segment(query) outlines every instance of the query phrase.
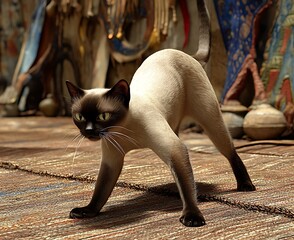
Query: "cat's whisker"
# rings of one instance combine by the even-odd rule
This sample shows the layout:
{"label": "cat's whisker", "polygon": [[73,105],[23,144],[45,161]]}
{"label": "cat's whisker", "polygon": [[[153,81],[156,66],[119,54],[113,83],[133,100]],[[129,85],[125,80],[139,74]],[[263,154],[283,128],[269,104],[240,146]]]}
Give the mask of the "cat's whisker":
{"label": "cat's whisker", "polygon": [[[80,134],[81,137],[78,142],[76,146],[73,158],[72,164],[74,164],[75,159],[78,151],[78,149],[81,145],[81,144],[85,137],[81,135]],[[77,136],[76,138],[78,138]]]}
{"label": "cat's whisker", "polygon": [[118,142],[109,134],[104,134],[104,138],[110,142],[123,156],[126,154],[124,150]]}
{"label": "cat's whisker", "polygon": [[108,149],[109,150],[110,149],[108,143],[109,139],[108,141],[106,134],[104,132],[100,132],[99,137],[100,135],[101,140],[105,142]]}
{"label": "cat's whisker", "polygon": [[76,132],[80,132],[78,131],[77,131],[76,127],[67,127],[62,129],[62,133],[64,133],[64,138],[68,138],[72,137],[72,135]]}
{"label": "cat's whisker", "polygon": [[115,144],[116,143],[113,143],[111,139],[110,140],[109,136],[104,135],[103,138],[105,141],[107,145],[107,146],[109,150],[109,147],[108,142],[112,144],[110,145],[113,145],[120,153],[120,151]]}
{"label": "cat's whisker", "polygon": [[75,135],[73,139],[71,139],[69,143],[68,143],[66,148],[65,151],[67,151],[71,144],[75,141],[80,137],[82,137],[81,133],[79,133]]}
{"label": "cat's whisker", "polygon": [[108,141],[104,134],[101,134],[100,136],[102,141],[105,142],[106,145],[108,150],[110,149],[108,143]]}
{"label": "cat's whisker", "polygon": [[125,134],[118,132],[111,132],[113,131],[109,132],[109,134],[116,136],[121,139],[126,140],[138,147],[139,147],[138,142],[133,138]]}
{"label": "cat's whisker", "polygon": [[124,150],[118,142],[110,135],[109,136],[109,140],[110,138],[113,143],[114,141],[114,144],[117,148],[119,151],[123,156],[126,155],[125,151]]}
{"label": "cat's whisker", "polygon": [[102,132],[107,130],[110,129],[115,128],[119,128],[127,131],[130,132],[134,133],[135,132],[131,130],[122,126],[117,126],[113,125],[115,126],[110,126],[106,127],[101,130]]}
{"label": "cat's whisker", "polygon": [[72,139],[72,143],[73,142],[78,139],[78,138],[83,137],[81,133],[80,133],[76,134],[76,136]]}

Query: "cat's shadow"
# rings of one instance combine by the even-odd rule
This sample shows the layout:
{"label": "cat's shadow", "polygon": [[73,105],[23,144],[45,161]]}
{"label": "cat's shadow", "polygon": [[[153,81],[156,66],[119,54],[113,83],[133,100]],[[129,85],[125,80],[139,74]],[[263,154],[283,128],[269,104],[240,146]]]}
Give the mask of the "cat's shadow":
{"label": "cat's shadow", "polygon": [[[140,223],[144,219],[152,216],[157,220],[163,214],[167,214],[173,212],[178,212],[178,217],[180,217],[182,205],[175,183],[171,183],[167,184],[161,185],[155,187],[151,187],[148,191],[136,192],[134,197],[134,192],[130,192],[130,198],[127,200],[120,200],[120,197],[112,197],[117,199],[114,204],[108,205],[105,206],[97,217],[90,219],[85,219],[76,221],[77,224],[86,228],[102,228],[100,229],[119,227],[133,223]],[[203,196],[207,194],[216,194],[220,192],[216,185],[205,183],[197,183],[198,195]]]}

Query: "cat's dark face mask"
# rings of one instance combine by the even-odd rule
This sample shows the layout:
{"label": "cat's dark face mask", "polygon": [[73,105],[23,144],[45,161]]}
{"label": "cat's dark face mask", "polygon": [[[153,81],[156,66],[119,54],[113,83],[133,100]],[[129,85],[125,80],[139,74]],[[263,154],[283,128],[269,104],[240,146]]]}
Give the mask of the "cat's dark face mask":
{"label": "cat's dark face mask", "polygon": [[75,124],[80,130],[81,134],[90,140],[95,141],[108,136],[107,133],[111,132],[112,129],[116,127],[118,123],[122,121],[126,114],[128,109],[130,98],[130,93],[129,86],[127,82],[121,79],[114,87],[107,91],[102,94],[95,93],[95,91],[88,92],[81,89],[69,82],[67,82],[68,91],[71,97],[72,103],[72,116]]}

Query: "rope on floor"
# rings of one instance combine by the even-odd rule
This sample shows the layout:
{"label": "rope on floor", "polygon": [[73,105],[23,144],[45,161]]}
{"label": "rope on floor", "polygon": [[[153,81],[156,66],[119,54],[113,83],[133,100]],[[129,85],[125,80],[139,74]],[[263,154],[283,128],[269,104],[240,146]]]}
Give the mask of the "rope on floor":
{"label": "rope on floor", "polygon": [[[289,218],[294,219],[294,212],[288,208],[280,207],[267,206],[263,205],[242,202],[219,196],[206,194],[204,195],[199,195],[198,198],[200,201],[204,201],[215,202],[242,209],[249,211],[259,212],[274,215],[280,215]],[[93,177],[87,176],[75,176],[71,174],[65,175],[52,173],[45,171],[39,171],[25,168],[13,163],[7,162],[0,162],[0,168],[8,170],[16,170],[24,172],[41,176],[52,177],[62,179],[84,182],[93,183],[97,180]],[[149,187],[145,185],[141,184],[133,184],[120,181],[116,183],[116,187],[125,188],[138,191],[147,192],[159,195],[180,198],[178,192],[172,190],[167,188],[163,189],[162,187]]]}

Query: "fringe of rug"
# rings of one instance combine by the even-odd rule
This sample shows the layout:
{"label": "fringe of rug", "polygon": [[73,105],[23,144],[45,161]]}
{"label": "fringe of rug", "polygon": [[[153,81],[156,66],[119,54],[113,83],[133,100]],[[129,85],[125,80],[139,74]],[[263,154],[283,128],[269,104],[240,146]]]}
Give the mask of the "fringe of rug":
{"label": "fringe of rug", "polygon": [[[285,217],[293,219],[294,217],[294,213],[292,210],[282,207],[276,207],[242,202],[219,196],[213,195],[205,194],[203,195],[198,195],[198,199],[201,201],[217,202],[218,203],[223,204],[245,210],[264,213],[272,215],[281,215]],[[0,168],[11,170],[18,170],[24,172],[41,176],[52,177],[62,179],[84,182],[93,183],[97,180],[93,177],[87,176],[75,176],[71,174],[66,174],[64,175],[52,173],[45,171],[39,171],[25,168],[13,163],[7,162],[0,162]],[[178,192],[172,190],[167,188],[157,187],[149,187],[145,185],[141,184],[134,184],[120,181],[116,183],[116,187],[125,188],[138,191],[147,192],[159,195],[180,198]]]}

